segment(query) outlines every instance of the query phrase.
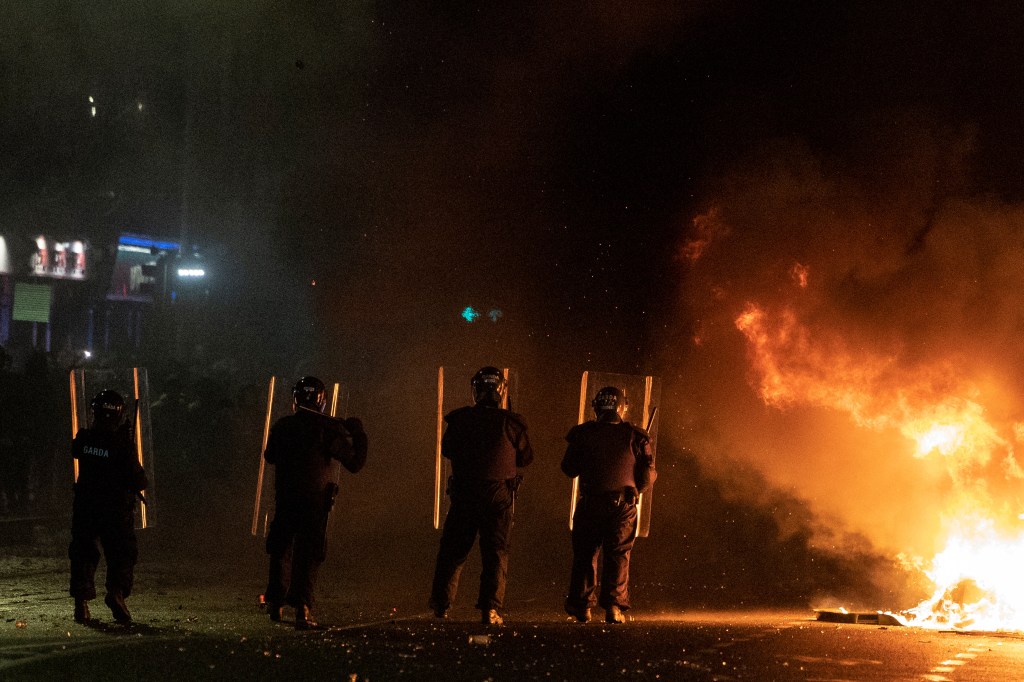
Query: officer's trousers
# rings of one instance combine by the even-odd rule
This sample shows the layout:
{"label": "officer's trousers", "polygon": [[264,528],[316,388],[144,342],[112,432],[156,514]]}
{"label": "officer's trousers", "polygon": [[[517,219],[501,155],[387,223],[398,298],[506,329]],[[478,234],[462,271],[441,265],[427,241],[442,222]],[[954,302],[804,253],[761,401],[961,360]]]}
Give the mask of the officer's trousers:
{"label": "officer's trousers", "polygon": [[269,571],[268,584],[264,596],[268,603],[279,605],[287,604],[294,607],[314,607],[314,592],[319,569],[326,556],[326,512],[321,504],[290,503],[279,505],[275,510],[266,541],[266,550],[269,555]]}
{"label": "officer's trousers", "polygon": [[138,556],[138,548],[134,528],[134,506],[123,499],[105,499],[76,492],[73,504],[72,516],[71,539],[68,552],[71,566],[69,592],[74,599],[92,600],[96,597],[94,578],[100,557],[100,546],[107,565],[105,586],[108,594],[118,594],[126,598],[131,595],[134,578],[134,569]]}
{"label": "officer's trousers", "polygon": [[[637,511],[635,503],[621,494],[595,494],[583,496],[577,506],[573,519],[572,541],[573,559],[566,608],[574,612],[591,607],[596,603],[606,609],[614,605],[624,610],[629,609],[629,562],[637,527]],[[598,557],[603,552],[600,592],[596,600]]]}
{"label": "officer's trousers", "polygon": [[510,537],[513,520],[513,491],[507,481],[474,481],[459,483],[453,481],[450,492],[451,504],[444,523],[431,591],[430,607],[436,611],[449,609],[455,597],[461,570],[479,533],[482,570],[476,608],[482,610],[497,609],[502,606],[506,587]]}

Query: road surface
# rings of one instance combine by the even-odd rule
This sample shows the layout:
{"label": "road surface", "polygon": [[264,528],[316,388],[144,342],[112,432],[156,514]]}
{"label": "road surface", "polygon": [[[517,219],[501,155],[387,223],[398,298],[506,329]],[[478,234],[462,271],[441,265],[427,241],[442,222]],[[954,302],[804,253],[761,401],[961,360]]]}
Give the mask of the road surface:
{"label": "road surface", "polygon": [[71,601],[66,594],[66,559],[12,556],[0,560],[0,680],[50,680],[324,679],[361,682],[367,680],[707,680],[1024,680],[1024,637],[1011,633],[954,633],[901,627],[820,622],[812,611],[760,612],[637,612],[625,625],[570,622],[553,604],[511,603],[505,626],[498,628],[475,623],[476,612],[467,607],[455,608],[449,621],[437,621],[414,599],[383,599],[355,594],[349,584],[323,580],[318,612],[327,630],[297,633],[288,623],[272,624],[256,605],[263,576],[252,568],[209,575],[180,564],[141,563],[136,594],[128,601],[138,622],[129,628],[114,625],[101,599],[91,603],[97,624],[87,627],[71,622]]}

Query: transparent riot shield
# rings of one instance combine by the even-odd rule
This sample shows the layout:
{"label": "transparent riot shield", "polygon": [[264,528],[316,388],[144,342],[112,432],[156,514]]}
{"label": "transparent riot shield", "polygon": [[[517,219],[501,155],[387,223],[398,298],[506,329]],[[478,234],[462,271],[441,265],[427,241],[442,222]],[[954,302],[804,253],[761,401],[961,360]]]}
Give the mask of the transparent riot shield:
{"label": "transparent riot shield", "polygon": [[[435,451],[435,469],[433,504],[433,527],[439,530],[448,509],[447,483],[451,473],[450,460],[442,456],[441,446],[444,429],[444,416],[458,408],[474,404],[470,380],[483,365],[442,366],[438,368],[437,381],[437,421]],[[518,384],[517,372],[505,366],[502,370],[505,377],[507,389],[502,408],[512,410],[517,396]]]}
{"label": "transparent riot shield", "polygon": [[[131,431],[137,454],[148,479],[147,489],[140,496],[139,512],[135,519],[136,529],[145,529],[153,526],[155,521],[156,497],[155,457],[153,452],[148,375],[145,368],[136,367],[124,369],[74,369],[69,373],[72,425],[72,435],[77,434],[78,430],[91,425],[90,403],[93,397],[100,392],[107,389],[115,390],[126,399],[126,419]],[[73,478],[78,481],[78,461],[73,459]]]}
{"label": "transparent riot shield", "polygon": [[[296,381],[280,376],[272,376],[268,383],[267,404],[263,422],[263,432],[260,450],[258,454],[258,468],[256,488],[251,527],[252,536],[265,537],[269,529],[269,523],[273,516],[274,506],[274,483],[263,457],[266,448],[270,430],[274,423],[282,417],[293,413],[293,402],[292,389]],[[324,381],[327,391],[327,402],[325,414],[334,417],[343,418],[347,415],[348,401],[348,390],[341,382]],[[332,476],[337,485],[340,478],[340,464],[332,460]],[[328,518],[328,529],[333,523],[333,514]]]}
{"label": "transparent riot shield", "polygon": [[[652,448],[656,453],[658,426],[657,413],[661,389],[659,378],[651,376],[631,375],[597,372],[583,372],[581,379],[578,424],[594,418],[591,402],[596,393],[603,387],[614,386],[623,390],[629,402],[625,420],[646,429],[650,435]],[[652,514],[653,487],[641,495],[637,503],[638,517],[637,537],[648,537]],[[574,478],[572,482],[569,517],[569,528],[572,529],[574,515],[580,491],[578,478]]]}

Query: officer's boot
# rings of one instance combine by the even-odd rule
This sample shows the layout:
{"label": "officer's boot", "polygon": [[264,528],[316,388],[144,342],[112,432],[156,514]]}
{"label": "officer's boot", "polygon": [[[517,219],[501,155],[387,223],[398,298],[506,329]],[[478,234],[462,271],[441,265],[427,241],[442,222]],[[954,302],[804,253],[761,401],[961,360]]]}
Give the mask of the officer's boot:
{"label": "officer's boot", "polygon": [[482,614],[481,621],[484,624],[503,626],[503,619],[496,609],[490,609],[488,610],[482,610],[481,613]]}
{"label": "officer's boot", "polygon": [[441,619],[447,619],[449,616],[449,606],[444,606],[439,602],[431,599],[428,605],[436,618]]}
{"label": "officer's boot", "polygon": [[579,608],[567,605],[565,609],[567,613],[575,618],[578,622],[585,623],[589,622],[591,619],[591,613],[590,608],[584,607]]}
{"label": "officer's boot", "polygon": [[272,600],[268,600],[265,595],[261,594],[259,597],[259,608],[267,613],[271,621],[276,623],[281,621],[282,615],[283,604]]}
{"label": "officer's boot", "polygon": [[88,600],[82,599],[75,599],[74,604],[74,622],[81,624],[87,624],[90,620],[90,613],[88,604]]}
{"label": "officer's boot", "polygon": [[131,614],[127,608],[123,595],[119,592],[113,592],[106,595],[104,602],[110,609],[113,617],[116,622],[122,624],[129,624],[133,621]]}
{"label": "officer's boot", "polygon": [[605,621],[608,623],[619,624],[627,622],[625,616],[620,608],[616,605],[611,605],[606,611]]}
{"label": "officer's boot", "polygon": [[295,623],[295,630],[311,630],[318,629],[319,625],[313,618],[308,606],[304,605],[296,606]]}

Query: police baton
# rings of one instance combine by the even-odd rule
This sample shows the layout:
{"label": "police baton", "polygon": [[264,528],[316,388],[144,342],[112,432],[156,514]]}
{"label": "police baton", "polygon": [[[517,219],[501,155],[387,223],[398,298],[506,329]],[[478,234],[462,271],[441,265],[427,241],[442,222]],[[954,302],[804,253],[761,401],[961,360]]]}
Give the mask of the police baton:
{"label": "police baton", "polygon": [[298,409],[318,416],[329,422],[335,423],[345,428],[345,420],[325,414],[316,410],[300,405],[299,404]]}
{"label": "police baton", "polygon": [[645,429],[649,435],[651,429],[653,425],[655,419],[658,412],[658,406],[653,407],[647,424]]}

